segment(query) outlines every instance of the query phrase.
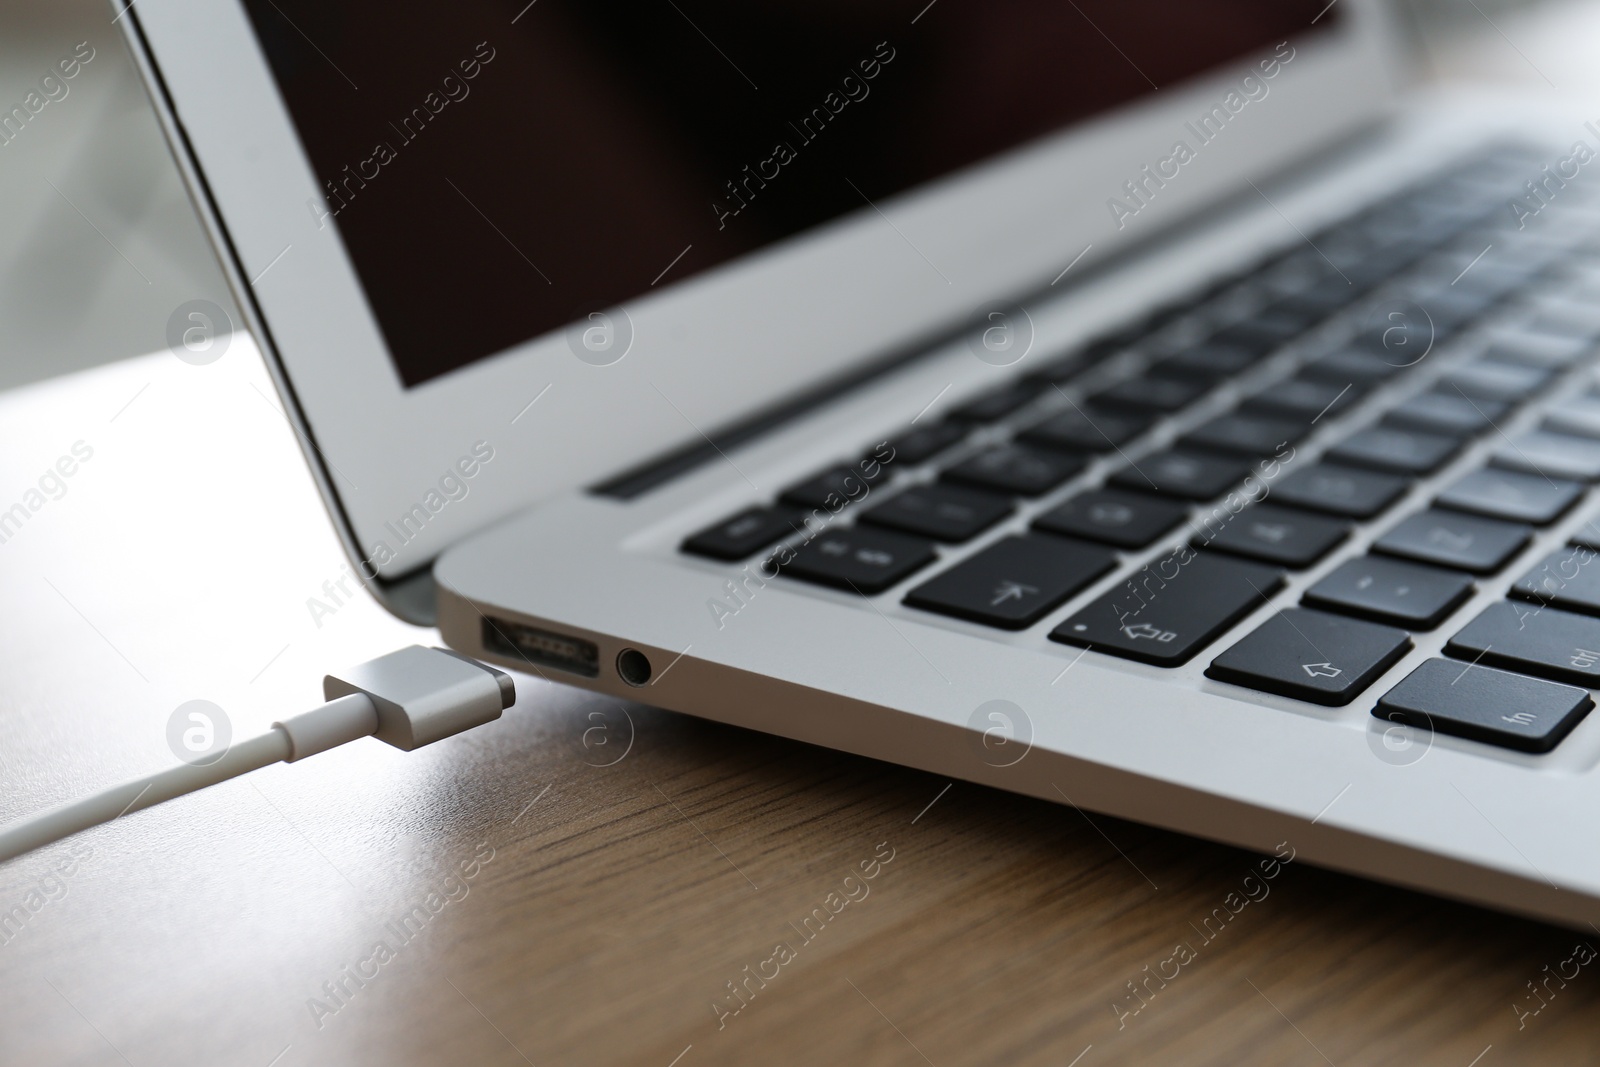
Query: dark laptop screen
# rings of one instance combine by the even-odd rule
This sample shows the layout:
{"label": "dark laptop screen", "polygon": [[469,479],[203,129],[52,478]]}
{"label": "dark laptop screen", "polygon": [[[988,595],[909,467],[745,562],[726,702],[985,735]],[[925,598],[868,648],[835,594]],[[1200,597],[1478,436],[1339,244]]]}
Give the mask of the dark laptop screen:
{"label": "dark laptop screen", "polygon": [[410,0],[244,0],[325,196],[307,208],[343,237],[402,381],[413,386],[557,328],[583,313],[668,284],[1247,53],[1262,52],[1339,17],[1325,0],[786,0],[755,5],[722,0],[455,0],[447,4]]}

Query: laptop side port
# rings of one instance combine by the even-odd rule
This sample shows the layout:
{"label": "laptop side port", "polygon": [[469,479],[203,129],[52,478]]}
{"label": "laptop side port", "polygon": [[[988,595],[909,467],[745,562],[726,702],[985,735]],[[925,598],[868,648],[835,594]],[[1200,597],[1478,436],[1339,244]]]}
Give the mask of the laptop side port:
{"label": "laptop side port", "polygon": [[597,645],[593,642],[502,619],[485,616],[482,621],[482,639],[484,647],[492,653],[512,658],[520,658],[539,666],[549,667],[592,678],[599,675],[599,654]]}

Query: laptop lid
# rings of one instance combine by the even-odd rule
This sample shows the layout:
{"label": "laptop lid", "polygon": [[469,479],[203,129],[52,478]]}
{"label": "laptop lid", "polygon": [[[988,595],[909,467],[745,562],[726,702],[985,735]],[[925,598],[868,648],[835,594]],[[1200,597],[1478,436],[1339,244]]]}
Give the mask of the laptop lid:
{"label": "laptop lid", "polygon": [[962,322],[981,303],[1040,288],[1078,256],[1088,266],[1376,117],[1393,96],[1394,30],[1372,0],[1075,0],[934,0],[738,5],[722,0],[460,0],[450,5],[300,0],[143,0],[120,15],[249,324],[274,372],[351,555],[383,582],[418,571],[449,543],[545,496],[615,475]]}

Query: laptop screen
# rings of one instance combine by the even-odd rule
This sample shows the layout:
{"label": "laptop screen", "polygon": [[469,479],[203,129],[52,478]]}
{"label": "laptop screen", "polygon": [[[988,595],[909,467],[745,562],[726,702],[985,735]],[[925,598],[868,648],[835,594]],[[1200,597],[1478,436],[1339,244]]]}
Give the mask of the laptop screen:
{"label": "laptop screen", "polygon": [[457,0],[445,6],[413,0],[244,0],[247,11],[324,194],[306,209],[342,239],[401,380],[408,388],[523,343],[596,310],[677,282],[986,158],[1247,55],[1261,55],[1260,73],[1241,88],[1241,100],[1264,96],[1302,33],[1327,27],[1340,13],[1324,0],[821,0],[750,5],[721,0]]}

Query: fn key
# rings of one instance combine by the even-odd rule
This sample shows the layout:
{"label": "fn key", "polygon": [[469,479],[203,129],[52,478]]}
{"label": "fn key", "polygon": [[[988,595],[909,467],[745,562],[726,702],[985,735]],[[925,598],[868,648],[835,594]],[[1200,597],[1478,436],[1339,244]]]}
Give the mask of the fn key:
{"label": "fn key", "polygon": [[1433,659],[1424,662],[1381,699],[1371,714],[1380,719],[1464,737],[1522,751],[1538,753],[1550,751],[1592,709],[1594,701],[1587,690],[1484,667]]}

